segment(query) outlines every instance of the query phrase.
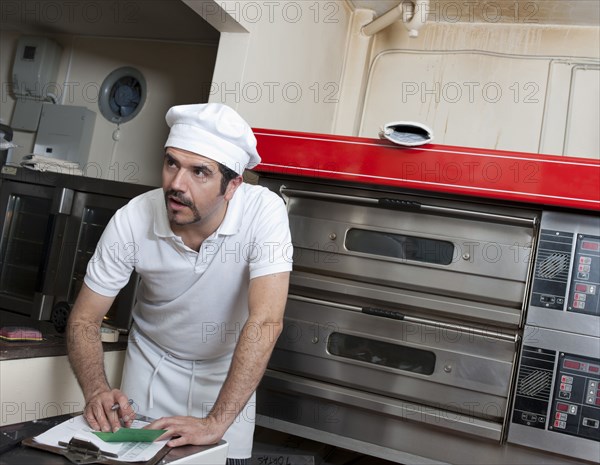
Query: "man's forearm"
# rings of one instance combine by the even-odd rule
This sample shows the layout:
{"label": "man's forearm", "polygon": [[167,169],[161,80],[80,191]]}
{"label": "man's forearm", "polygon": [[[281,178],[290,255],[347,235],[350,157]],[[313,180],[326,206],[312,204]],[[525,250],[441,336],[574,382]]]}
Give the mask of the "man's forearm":
{"label": "man's forearm", "polygon": [[114,301],[114,297],[107,297],[97,294],[84,284],[81,289],[70,315],[67,328],[67,344],[69,360],[83,392],[86,402],[96,394],[110,389],[105,373],[103,351],[100,335],[100,326],[103,318]]}
{"label": "man's forearm", "polygon": [[82,389],[86,402],[93,396],[103,391],[111,390],[105,374],[103,351],[100,335],[100,324],[79,320],[69,321],[68,330],[68,354],[70,363],[80,385]]}
{"label": "man's forearm", "polygon": [[252,394],[256,389],[264,373],[275,343],[282,329],[282,322],[261,322],[248,320],[241,331],[239,340],[234,353],[229,372],[216,401],[208,416],[213,418],[217,423],[227,429],[246,405]]}

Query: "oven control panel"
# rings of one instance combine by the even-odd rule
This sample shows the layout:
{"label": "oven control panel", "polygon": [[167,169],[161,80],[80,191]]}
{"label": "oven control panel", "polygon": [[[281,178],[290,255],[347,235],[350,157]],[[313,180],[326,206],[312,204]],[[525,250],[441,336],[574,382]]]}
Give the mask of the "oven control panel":
{"label": "oven control panel", "polygon": [[512,422],[526,426],[600,441],[600,359],[595,359],[527,346],[524,346],[523,351]]}
{"label": "oven control panel", "polygon": [[543,229],[541,232],[530,304],[539,307],[600,316],[600,236],[577,234],[561,231]]}
{"label": "oven control panel", "polygon": [[588,438],[600,442],[600,359],[593,359],[570,354],[559,353],[558,359],[555,385],[551,405],[551,411],[548,429],[561,433]]}
{"label": "oven control panel", "polygon": [[588,215],[557,212],[543,212],[538,238],[525,324],[572,333],[600,337],[600,217]]}
{"label": "oven control panel", "polygon": [[508,429],[508,442],[551,451],[562,454],[587,460],[600,455],[600,341],[596,338],[565,333],[528,326],[525,331],[524,340],[520,358],[511,419]]}

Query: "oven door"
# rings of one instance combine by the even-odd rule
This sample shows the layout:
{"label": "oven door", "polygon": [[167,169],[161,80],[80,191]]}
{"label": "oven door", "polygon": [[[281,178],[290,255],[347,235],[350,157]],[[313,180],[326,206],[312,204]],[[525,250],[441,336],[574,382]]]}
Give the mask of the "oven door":
{"label": "oven door", "polygon": [[516,336],[498,334],[484,330],[429,320],[407,319],[397,312],[371,308],[360,308],[290,294],[286,309],[284,330],[278,341],[269,365],[269,369],[301,376],[306,379],[314,379],[410,402],[440,410],[501,423],[506,411],[515,353]]}
{"label": "oven door", "polygon": [[0,210],[2,217],[2,228],[0,242],[0,307],[6,310],[30,317],[36,318],[52,305],[52,298],[46,294],[48,282],[54,275],[56,263],[55,245],[60,243],[65,219],[61,213],[68,212],[71,191],[65,189],[8,181],[3,181],[0,193]]}
{"label": "oven door", "polygon": [[[429,205],[400,197],[379,197],[374,192],[346,193],[313,192],[303,189],[283,187],[280,191],[286,196],[294,248],[294,271],[291,283],[292,292],[307,296],[337,294],[334,300],[347,299],[347,303],[353,304],[367,293],[382,302],[400,306],[407,312],[427,313],[435,318],[460,320],[516,329],[520,326],[530,267],[536,221],[535,212],[483,209],[479,206],[424,199]],[[350,298],[339,282],[360,283],[362,290]]]}
{"label": "oven door", "polygon": [[[58,278],[54,286],[55,304],[52,312],[51,319],[59,331],[65,327],[69,312],[82,286],[88,263],[94,253],[98,242],[105,228],[117,209],[125,205],[129,199],[81,192],[76,192],[71,212],[66,225],[59,266]],[[104,323],[124,332],[128,330],[131,323],[131,315],[136,293],[138,279],[137,274],[133,273],[127,286],[120,291],[104,319]],[[136,248],[135,244],[114,244],[112,251],[115,255],[115,259],[135,260]]]}

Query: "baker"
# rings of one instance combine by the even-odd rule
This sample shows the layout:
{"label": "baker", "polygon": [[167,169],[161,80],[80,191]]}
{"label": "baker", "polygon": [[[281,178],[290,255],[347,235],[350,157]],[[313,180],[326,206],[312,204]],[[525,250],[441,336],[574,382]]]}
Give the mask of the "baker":
{"label": "baker", "polygon": [[[281,198],[265,188],[243,182],[242,173],[260,162],[252,129],[234,110],[221,103],[174,106],[167,112],[166,119],[170,132],[165,147],[161,189],[152,190],[133,199],[116,213],[107,226],[89,263],[83,285],[70,315],[68,325],[68,351],[70,361],[83,392],[86,404],[84,414],[91,427],[97,430],[116,431],[122,423],[129,427],[135,414],[127,399],[133,399],[139,413],[157,419],[149,427],[168,430],[160,439],[170,437],[169,446],[213,444],[223,438],[229,443],[228,464],[245,464],[251,455],[255,413],[255,392],[281,330],[291,268],[292,249],[287,213]],[[127,284],[134,270],[140,278],[123,373],[121,389],[112,388],[106,380],[99,328],[119,291]]]}

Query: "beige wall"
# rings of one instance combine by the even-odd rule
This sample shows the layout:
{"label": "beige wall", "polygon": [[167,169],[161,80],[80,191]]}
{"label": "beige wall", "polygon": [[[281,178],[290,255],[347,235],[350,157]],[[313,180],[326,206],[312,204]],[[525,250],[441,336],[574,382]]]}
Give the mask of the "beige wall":
{"label": "beige wall", "polygon": [[494,18],[449,22],[438,16],[430,19],[416,39],[410,38],[400,21],[369,38],[360,29],[374,18],[371,10],[351,10],[345,1],[311,2],[255,2],[186,0],[187,4],[222,33],[210,100],[228,103],[236,108],[256,127],[371,137],[377,137],[382,124],[390,121],[411,120],[423,122],[433,129],[436,143],[441,144],[600,158],[600,139],[595,128],[600,118],[598,105],[589,105],[590,101],[600,103],[599,75],[600,37],[598,27],[551,26],[526,22],[536,20],[528,15],[512,18],[512,22],[495,23]]}
{"label": "beige wall", "polygon": [[454,24],[430,22],[421,31],[418,38],[411,39],[402,25],[397,23],[373,37],[367,60],[369,72],[365,82],[363,104],[358,110],[358,135],[375,138],[383,123],[398,120],[412,120],[422,122],[432,127],[436,143],[453,145],[600,158],[600,142],[598,133],[600,98],[600,36],[598,27],[572,27],[523,24],[459,23]]}
{"label": "beige wall", "polygon": [[[162,159],[162,147],[169,131],[163,119],[169,106],[176,104],[207,101],[217,48],[213,45],[160,41],[72,36],[52,37],[64,47],[58,78],[58,88],[63,90],[58,102],[68,105],[84,106],[97,113],[89,159],[85,171],[88,176],[153,185],[159,185]],[[118,142],[113,141],[113,133],[117,126],[102,117],[97,104],[97,94],[103,80],[112,70],[124,66],[132,66],[140,70],[146,79],[148,92],[144,107],[136,118],[121,125]],[[18,34],[3,33],[0,62],[2,83],[7,82]],[[30,153],[33,148],[34,133],[17,132],[14,139],[21,147],[17,150],[19,155]],[[14,105],[13,95],[3,94],[1,116],[4,121],[10,122]]]}
{"label": "beige wall", "polygon": [[226,103],[234,107],[255,127],[326,133],[332,132],[336,109],[340,96],[349,29],[352,12],[345,1],[309,2],[270,2],[266,1],[246,2],[233,1],[203,2],[186,0],[187,4],[222,33],[210,97],[210,101]]}

